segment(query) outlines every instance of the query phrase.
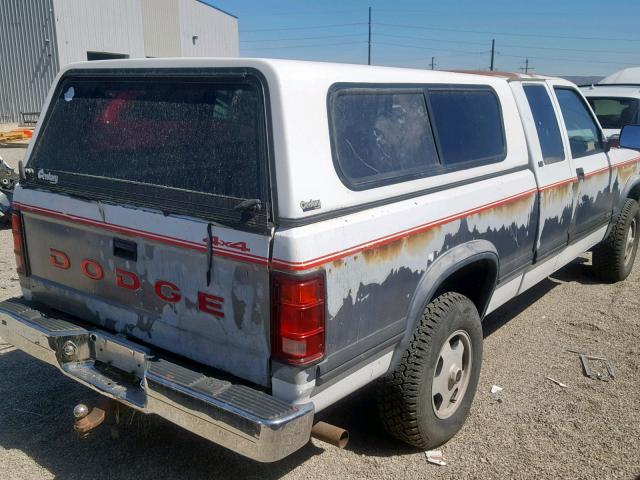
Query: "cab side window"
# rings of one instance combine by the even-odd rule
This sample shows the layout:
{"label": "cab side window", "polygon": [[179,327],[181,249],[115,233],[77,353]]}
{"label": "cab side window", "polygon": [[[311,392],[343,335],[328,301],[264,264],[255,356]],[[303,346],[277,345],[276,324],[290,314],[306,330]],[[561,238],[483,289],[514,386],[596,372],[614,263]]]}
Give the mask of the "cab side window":
{"label": "cab side window", "polygon": [[573,158],[577,158],[589,155],[603,151],[601,143],[599,128],[594,120],[581,96],[573,89],[560,87],[554,88],[568,133],[571,151]]}
{"label": "cab side window", "polygon": [[544,164],[550,164],[563,161],[565,158],[564,148],[557,118],[548,93],[544,85],[524,85],[523,89],[527,98],[533,117],[541,147]]}

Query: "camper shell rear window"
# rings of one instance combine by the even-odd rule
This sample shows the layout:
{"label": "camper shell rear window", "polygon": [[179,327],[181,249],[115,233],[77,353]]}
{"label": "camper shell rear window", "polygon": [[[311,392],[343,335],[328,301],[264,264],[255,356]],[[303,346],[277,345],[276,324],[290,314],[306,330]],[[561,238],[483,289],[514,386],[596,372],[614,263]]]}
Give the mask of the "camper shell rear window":
{"label": "camper shell rear window", "polygon": [[267,153],[263,85],[255,76],[214,75],[119,75],[94,72],[69,74],[60,82],[54,93],[49,110],[28,165],[35,172],[28,182],[86,196],[157,207],[170,212],[220,216],[240,220],[243,212],[237,206],[247,200],[266,202]]}

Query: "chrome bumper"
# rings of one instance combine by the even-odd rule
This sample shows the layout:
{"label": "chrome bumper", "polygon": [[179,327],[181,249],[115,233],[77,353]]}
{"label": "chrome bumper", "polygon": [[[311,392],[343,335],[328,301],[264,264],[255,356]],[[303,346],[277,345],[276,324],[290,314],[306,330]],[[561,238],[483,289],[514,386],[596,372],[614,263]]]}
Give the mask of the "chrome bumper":
{"label": "chrome bumper", "polygon": [[69,317],[47,315],[20,297],[0,302],[0,338],[38,359],[57,367],[67,376],[104,395],[145,413],[155,413],[188,430],[240,454],[261,462],[272,462],[283,458],[305,445],[309,441],[314,412],[312,404],[291,406],[263,392],[204,375],[157,357],[151,350],[98,329],[79,326]]}

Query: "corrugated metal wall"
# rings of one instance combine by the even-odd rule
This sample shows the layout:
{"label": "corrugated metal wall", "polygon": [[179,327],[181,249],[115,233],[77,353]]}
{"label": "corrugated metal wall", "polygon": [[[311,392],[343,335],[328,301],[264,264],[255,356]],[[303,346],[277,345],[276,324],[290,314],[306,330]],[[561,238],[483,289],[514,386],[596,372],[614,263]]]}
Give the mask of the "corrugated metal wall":
{"label": "corrugated metal wall", "polygon": [[[223,57],[234,56],[239,56],[239,45],[238,20],[234,17],[197,0],[178,0],[180,8],[180,28],[181,50],[182,56],[196,57],[209,56],[219,56]],[[198,36],[194,45],[193,36]]]}
{"label": "corrugated metal wall", "polygon": [[122,54],[127,55],[131,58],[144,58],[143,24],[140,0],[53,0],[56,19],[56,30],[58,42],[59,56],[61,66],[78,61],[87,61],[87,51]]}
{"label": "corrugated metal wall", "polygon": [[239,56],[238,19],[197,0],[0,0],[0,122],[16,122],[20,120],[20,112],[39,112],[52,82],[61,67],[69,63],[87,60],[87,52],[101,52],[127,55],[132,58],[175,56]]}
{"label": "corrugated metal wall", "polygon": [[143,24],[144,28],[145,56],[150,57],[179,57],[181,54],[180,44],[179,13],[177,0],[141,0]]}
{"label": "corrugated metal wall", "polygon": [[20,122],[20,112],[36,112],[40,111],[52,81],[59,70],[52,0],[0,0],[0,122]]}

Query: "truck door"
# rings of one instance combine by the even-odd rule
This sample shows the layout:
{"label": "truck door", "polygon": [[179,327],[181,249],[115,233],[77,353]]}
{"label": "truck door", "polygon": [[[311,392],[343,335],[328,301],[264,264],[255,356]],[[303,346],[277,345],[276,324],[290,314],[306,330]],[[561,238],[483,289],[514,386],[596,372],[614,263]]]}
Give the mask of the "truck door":
{"label": "truck door", "polygon": [[536,248],[536,262],[567,246],[573,211],[574,201],[573,183],[576,177],[566,152],[567,148],[563,141],[556,113],[548,86],[543,82],[532,82],[512,85],[520,104],[526,104],[530,108],[520,108],[529,144],[529,148],[539,189],[540,217]]}
{"label": "truck door", "polygon": [[561,120],[568,144],[577,184],[575,190],[575,208],[570,231],[570,239],[584,235],[608,222],[612,213],[613,201],[611,193],[611,171],[608,157],[604,147],[603,136],[597,122],[582,95],[568,83],[558,82],[553,82],[553,87],[561,113]]}

